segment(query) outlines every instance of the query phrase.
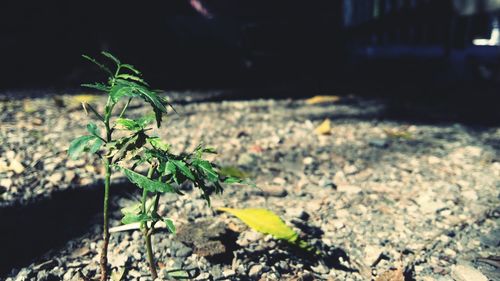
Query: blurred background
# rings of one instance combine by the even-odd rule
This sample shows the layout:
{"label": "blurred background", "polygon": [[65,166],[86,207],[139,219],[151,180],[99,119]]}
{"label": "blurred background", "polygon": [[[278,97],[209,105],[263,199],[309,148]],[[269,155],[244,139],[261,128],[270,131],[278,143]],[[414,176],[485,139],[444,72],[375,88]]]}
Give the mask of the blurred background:
{"label": "blurred background", "polygon": [[500,80],[500,0],[326,0],[308,1],[220,0],[134,1],[6,1],[2,2],[0,12],[0,90],[30,89],[73,89],[83,82],[103,79],[96,70],[81,58],[82,53],[95,56],[102,50],[106,50],[137,66],[155,87],[172,90],[227,90],[235,98],[270,97],[298,97],[321,93],[372,95],[407,99],[412,98],[445,104],[451,102],[458,107],[469,107],[472,94],[479,103],[478,108],[500,101],[498,87]]}

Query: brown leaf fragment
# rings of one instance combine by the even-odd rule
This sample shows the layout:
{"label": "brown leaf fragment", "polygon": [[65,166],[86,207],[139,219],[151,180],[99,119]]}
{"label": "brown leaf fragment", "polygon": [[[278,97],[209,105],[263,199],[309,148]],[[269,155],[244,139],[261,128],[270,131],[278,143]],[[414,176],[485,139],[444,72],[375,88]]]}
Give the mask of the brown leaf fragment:
{"label": "brown leaf fragment", "polygon": [[396,268],[397,269],[391,270],[387,270],[377,277],[375,281],[404,281],[404,271],[402,266],[401,265]]}
{"label": "brown leaf fragment", "polygon": [[90,249],[87,247],[84,247],[77,249],[72,252],[71,254],[71,258],[76,258],[84,256],[90,253]]}

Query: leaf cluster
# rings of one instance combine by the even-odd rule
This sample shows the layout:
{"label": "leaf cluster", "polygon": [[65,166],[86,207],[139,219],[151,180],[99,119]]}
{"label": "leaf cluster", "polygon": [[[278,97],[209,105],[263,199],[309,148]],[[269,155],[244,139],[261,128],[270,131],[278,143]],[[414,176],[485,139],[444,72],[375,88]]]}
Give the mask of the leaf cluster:
{"label": "leaf cluster", "polygon": [[[191,183],[201,191],[201,195],[210,205],[210,195],[214,193],[218,194],[223,192],[223,184],[245,183],[241,178],[225,175],[217,165],[204,159],[204,155],[216,153],[215,149],[201,145],[189,153],[173,154],[170,149],[170,145],[157,136],[152,136],[148,134],[150,124],[155,121],[158,129],[161,125],[163,115],[167,113],[167,107],[171,105],[155,91],[150,89],[148,83],[142,78],[141,73],[133,65],[125,64],[109,53],[103,52],[103,56],[109,59],[113,65],[113,69],[89,56],[83,57],[96,65],[108,75],[107,83],[83,84],[83,86],[106,92],[109,96],[103,113],[98,112],[92,106],[88,105],[91,110],[102,123],[107,135],[101,136],[99,127],[94,123],[88,123],[87,128],[88,134],[77,138],[71,142],[68,153],[72,158],[76,158],[84,152],[96,154],[103,159],[105,166],[112,167],[116,170],[123,172],[130,182],[134,184],[144,192],[140,202],[130,208],[126,208],[122,210],[124,216],[122,220],[124,224],[139,222],[145,228],[154,229],[154,224],[160,221],[164,221],[170,231],[175,232],[175,227],[170,219],[161,217],[158,213],[158,206],[159,196],[163,193],[176,193],[182,195],[181,186],[186,183]],[[126,118],[125,114],[130,101],[135,98],[139,98],[152,107],[152,114],[136,119]],[[116,118],[111,119],[116,104],[126,96],[128,100]],[[122,137],[114,138],[112,133],[117,130],[122,130]],[[147,176],[140,173],[141,170],[149,170]]]}

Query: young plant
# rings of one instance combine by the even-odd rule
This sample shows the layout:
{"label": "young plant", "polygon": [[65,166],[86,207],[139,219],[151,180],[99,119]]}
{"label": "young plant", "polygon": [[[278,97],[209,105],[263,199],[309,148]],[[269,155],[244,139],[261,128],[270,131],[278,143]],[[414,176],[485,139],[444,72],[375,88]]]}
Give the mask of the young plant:
{"label": "young plant", "polygon": [[[175,227],[171,219],[162,217],[158,213],[159,197],[164,192],[183,194],[178,187],[188,181],[201,190],[201,195],[210,205],[210,194],[223,192],[222,183],[230,184],[243,183],[240,178],[223,176],[218,166],[202,158],[207,153],[216,153],[214,149],[200,145],[194,151],[177,155],[170,151],[170,146],[158,137],[146,134],[153,128],[148,127],[154,120],[158,129],[170,104],[147,84],[141,77],[141,73],[130,64],[124,64],[108,52],[101,53],[115,64],[113,71],[105,65],[88,56],[83,56],[96,65],[109,75],[107,83],[83,84],[83,86],[106,92],[108,97],[102,114],[89,104],[83,103],[85,111],[90,110],[100,122],[101,127],[91,121],[87,126],[88,135],[79,137],[72,141],[68,150],[69,157],[76,158],[84,152],[89,152],[95,154],[102,159],[105,170],[103,221],[103,236],[104,242],[101,250],[100,265],[102,281],[108,279],[107,253],[109,241],[109,197],[110,181],[113,170],[123,172],[130,181],[142,190],[142,197],[136,205],[122,209],[124,224],[139,223],[145,240],[147,256],[152,278],[156,278],[157,274],[151,241],[157,223],[163,221],[170,232],[175,233]],[[151,105],[152,113],[136,119],[126,118],[125,114],[133,98],[141,99]],[[116,107],[123,98],[127,100],[120,109],[115,112]],[[147,175],[143,175],[140,171],[147,170]],[[105,130],[101,136],[101,128]]]}

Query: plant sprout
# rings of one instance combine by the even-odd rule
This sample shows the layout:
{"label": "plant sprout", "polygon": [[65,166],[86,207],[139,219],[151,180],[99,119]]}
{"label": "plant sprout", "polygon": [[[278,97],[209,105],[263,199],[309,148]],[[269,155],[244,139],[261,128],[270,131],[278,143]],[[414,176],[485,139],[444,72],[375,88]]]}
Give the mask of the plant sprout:
{"label": "plant sprout", "polygon": [[[102,52],[104,56],[114,63],[114,70],[92,58],[85,55],[83,57],[95,64],[109,76],[107,83],[81,84],[84,86],[107,93],[108,97],[102,114],[89,103],[82,103],[86,112],[91,111],[99,122],[100,126],[92,122],[87,125],[88,134],[77,138],[71,142],[68,151],[69,156],[74,159],[84,152],[95,154],[101,159],[105,170],[103,219],[103,241],[100,259],[101,281],[107,280],[109,273],[107,258],[109,239],[109,205],[111,177],[113,171],[122,171],[131,182],[143,191],[140,202],[132,206],[122,209],[123,217],[121,221],[125,224],[139,223],[144,237],[148,262],[152,278],[157,278],[157,273],[151,240],[158,222],[163,221],[170,232],[175,233],[175,226],[171,219],[163,217],[157,213],[161,193],[175,193],[183,195],[179,187],[186,182],[190,182],[201,191],[201,196],[210,204],[210,194],[223,192],[222,183],[229,184],[244,183],[240,178],[223,176],[218,166],[204,159],[204,155],[216,153],[215,149],[201,145],[189,153],[174,154],[170,150],[170,145],[157,136],[148,135],[151,123],[156,122],[156,127],[160,128],[163,116],[171,105],[144,81],[140,72],[132,65],[123,63],[110,53]],[[153,112],[136,119],[126,118],[127,109],[134,98],[143,100],[151,106]],[[147,171],[146,176],[140,171]],[[116,110],[119,104],[124,104]],[[104,129],[104,135],[100,134]]]}

